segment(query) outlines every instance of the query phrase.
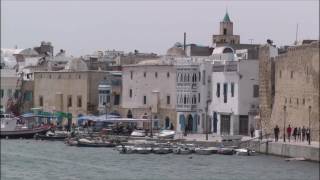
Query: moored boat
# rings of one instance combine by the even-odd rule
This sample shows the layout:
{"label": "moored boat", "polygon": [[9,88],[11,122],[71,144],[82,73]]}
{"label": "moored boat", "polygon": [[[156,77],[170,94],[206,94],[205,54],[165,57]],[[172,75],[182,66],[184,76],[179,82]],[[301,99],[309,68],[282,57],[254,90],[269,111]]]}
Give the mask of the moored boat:
{"label": "moored boat", "polygon": [[90,140],[83,138],[81,139],[79,139],[77,145],[77,146],[82,147],[115,147],[116,145],[115,143],[107,141],[102,141]]}
{"label": "moored boat", "polygon": [[229,155],[233,155],[234,153],[234,149],[230,148],[221,148],[218,150],[218,154]]}
{"label": "moored boat", "polygon": [[40,125],[30,123],[29,124],[27,120],[17,117],[12,116],[14,115],[8,114],[1,114],[1,138],[33,138],[35,134],[45,134],[51,127],[50,125],[46,124],[38,124]]}

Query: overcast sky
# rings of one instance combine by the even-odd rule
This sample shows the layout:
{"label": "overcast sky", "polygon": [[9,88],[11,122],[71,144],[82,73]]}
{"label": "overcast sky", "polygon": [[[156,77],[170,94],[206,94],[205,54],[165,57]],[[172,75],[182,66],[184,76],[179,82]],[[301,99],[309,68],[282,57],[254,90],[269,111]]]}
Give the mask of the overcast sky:
{"label": "overcast sky", "polygon": [[152,52],[162,54],[176,42],[183,42],[183,32],[187,32],[187,43],[194,43],[204,45],[211,45],[211,35],[219,33],[219,23],[222,19],[227,7],[231,20],[234,24],[234,34],[239,34],[241,43],[250,43],[250,39],[254,39],[254,43],[265,43],[269,37],[278,45],[292,44],[295,39],[296,29],[296,24],[299,23],[298,39],[319,39],[319,1],[287,1],[262,1],[258,2],[252,1],[176,1],[119,1],[57,1],[5,1],[1,0],[1,48],[12,48],[16,45],[20,48],[25,48],[37,46],[43,41],[51,41],[57,54],[59,49],[65,49],[67,53],[76,56],[88,54],[97,50],[112,49],[123,50],[127,52],[137,49],[141,52]]}

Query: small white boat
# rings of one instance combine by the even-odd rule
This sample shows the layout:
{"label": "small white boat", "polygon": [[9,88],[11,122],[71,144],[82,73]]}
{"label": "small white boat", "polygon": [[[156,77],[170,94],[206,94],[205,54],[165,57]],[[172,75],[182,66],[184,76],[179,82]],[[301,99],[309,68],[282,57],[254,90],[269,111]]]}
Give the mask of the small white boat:
{"label": "small white boat", "polygon": [[193,152],[191,148],[185,147],[177,147],[173,149],[173,153],[176,154],[191,154]]}
{"label": "small white boat", "polygon": [[141,154],[147,154],[151,153],[152,149],[151,147],[135,147],[133,148],[136,153]]}
{"label": "small white boat", "polygon": [[158,137],[161,138],[174,138],[175,134],[175,131],[169,130],[163,130],[159,132]]}
{"label": "small white boat", "polygon": [[217,152],[217,149],[213,147],[209,147],[205,148],[199,147],[201,148],[195,148],[195,152],[196,154],[205,155],[209,155],[214,153]]}
{"label": "small white boat", "polygon": [[143,130],[134,130],[131,134],[132,137],[145,137],[146,136],[146,132]]}
{"label": "small white boat", "polygon": [[134,146],[127,146],[119,145],[121,146],[117,146],[116,149],[117,150],[122,154],[131,154],[136,153]]}
{"label": "small white boat", "polygon": [[153,147],[153,152],[156,154],[168,154],[172,152],[173,151],[169,148],[167,147],[155,147],[154,149]]}
{"label": "small white boat", "polygon": [[236,155],[249,156],[255,155],[255,151],[249,150],[250,149],[240,148],[242,149],[237,149],[233,150],[236,152]]}

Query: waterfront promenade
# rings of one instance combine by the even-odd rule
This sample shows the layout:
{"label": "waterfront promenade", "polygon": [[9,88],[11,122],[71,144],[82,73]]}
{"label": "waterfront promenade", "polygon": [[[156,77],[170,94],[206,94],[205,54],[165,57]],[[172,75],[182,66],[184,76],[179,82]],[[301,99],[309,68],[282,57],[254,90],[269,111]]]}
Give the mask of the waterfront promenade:
{"label": "waterfront promenade", "polygon": [[[303,141],[294,141],[294,140],[283,142],[283,139],[279,139],[279,141],[275,142],[274,138],[262,139],[261,143],[259,143],[260,139],[254,138],[247,136],[242,136],[241,140],[242,142],[247,141],[252,139],[252,143],[256,143],[260,144],[256,149],[258,152],[275,155],[286,157],[302,157],[308,160],[316,161],[320,162],[319,158],[320,144],[316,141],[312,141],[310,146],[307,141],[301,142]],[[183,139],[188,142],[207,143],[220,143],[224,139],[220,136],[215,136],[211,134],[208,135],[208,140],[206,140],[206,134],[188,134],[187,136],[183,136],[183,134],[177,134],[174,139]]]}

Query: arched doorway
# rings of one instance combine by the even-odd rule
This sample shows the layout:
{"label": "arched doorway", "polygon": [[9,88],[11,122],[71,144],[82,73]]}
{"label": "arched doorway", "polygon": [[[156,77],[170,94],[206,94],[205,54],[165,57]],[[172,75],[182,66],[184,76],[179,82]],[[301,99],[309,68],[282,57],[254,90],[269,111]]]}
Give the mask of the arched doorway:
{"label": "arched doorway", "polygon": [[187,117],[187,130],[188,132],[192,132],[193,130],[193,118],[191,114],[190,113]]}
{"label": "arched doorway", "polygon": [[186,127],[185,116],[182,114],[180,114],[179,119],[180,129],[183,133],[184,132]]}
{"label": "arched doorway", "polygon": [[166,117],[165,120],[165,129],[168,129],[170,125],[170,121],[169,117]]}
{"label": "arched doorway", "polygon": [[127,113],[127,118],[133,118],[131,110],[129,109]]}

